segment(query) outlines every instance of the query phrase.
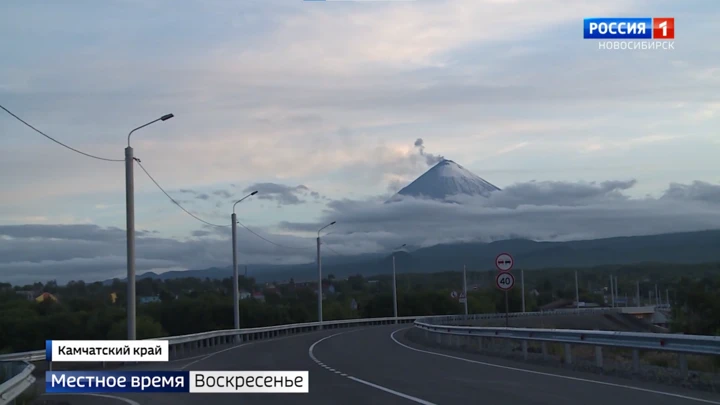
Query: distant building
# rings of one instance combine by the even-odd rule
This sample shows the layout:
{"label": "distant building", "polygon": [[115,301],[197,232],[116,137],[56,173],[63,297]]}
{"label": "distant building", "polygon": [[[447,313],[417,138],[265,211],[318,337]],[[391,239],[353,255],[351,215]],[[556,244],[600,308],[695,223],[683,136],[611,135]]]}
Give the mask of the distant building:
{"label": "distant building", "polygon": [[252,295],[253,298],[260,301],[264,302],[265,301],[265,297],[263,293],[261,292],[254,292]]}
{"label": "distant building", "polygon": [[36,295],[36,293],[32,291],[16,291],[16,295],[17,294],[23,297],[29,301],[33,301],[35,299]]}
{"label": "distant building", "polygon": [[154,303],[161,302],[161,300],[159,296],[142,296],[138,298],[138,299],[141,304]]}
{"label": "distant building", "polygon": [[240,300],[249,299],[252,295],[250,292],[243,290],[239,292],[239,298]]}
{"label": "distant building", "polygon": [[46,292],[44,292],[37,297],[36,296],[35,301],[39,303],[42,302],[58,302],[58,300],[53,294]]}

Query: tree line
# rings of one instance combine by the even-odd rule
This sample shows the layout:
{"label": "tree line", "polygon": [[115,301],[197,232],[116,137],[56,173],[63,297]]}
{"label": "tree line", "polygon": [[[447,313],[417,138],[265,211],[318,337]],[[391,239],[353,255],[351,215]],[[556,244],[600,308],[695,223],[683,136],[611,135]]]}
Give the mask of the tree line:
{"label": "tree line", "polygon": [[[0,283],[0,353],[43,349],[45,340],[97,340],[126,338],[125,282],[115,280],[110,284],[74,281],[62,286],[52,282],[21,286]],[[156,302],[137,304],[137,339],[179,335],[233,328],[232,280],[183,278],[170,280],[144,279],[137,281],[137,296],[158,297]],[[621,281],[620,289],[634,290],[634,279],[642,276],[649,289],[653,282],[673,287],[673,331],[700,334],[720,334],[720,276],[704,268],[697,271],[671,271],[648,282],[640,267],[612,268]],[[239,289],[262,292],[263,299],[249,298],[239,300],[241,327],[246,328],[317,321],[317,297],[313,284],[296,283],[292,280],[286,284],[265,283],[259,284],[252,278],[239,277]],[[392,286],[390,276],[366,277],[359,275],[337,280],[330,274],[324,284],[333,286],[334,292],[326,291],[323,303],[323,320],[388,317],[393,316]],[[398,275],[398,316],[460,314],[464,305],[450,295],[452,291],[460,292],[462,288],[462,272],[449,272]],[[525,309],[532,312],[556,299],[575,299],[575,272],[567,269],[525,271]],[[494,287],[494,272],[468,272],[468,307],[470,313],[505,312],[505,295]],[[581,301],[604,305],[607,273],[580,270],[578,283]],[[509,311],[522,311],[522,301],[519,276],[516,271],[516,287],[508,293]],[[47,292],[57,297],[57,301],[49,299],[39,302],[20,295],[19,291]]]}

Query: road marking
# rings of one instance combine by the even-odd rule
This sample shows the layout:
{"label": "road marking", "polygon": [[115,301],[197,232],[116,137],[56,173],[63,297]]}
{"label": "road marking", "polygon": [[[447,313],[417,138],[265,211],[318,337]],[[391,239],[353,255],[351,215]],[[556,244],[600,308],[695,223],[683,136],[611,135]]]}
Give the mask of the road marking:
{"label": "road marking", "polygon": [[274,342],[295,337],[305,335],[312,334],[320,331],[314,331],[312,332],[295,334],[291,335],[287,335],[282,337],[263,340],[256,341],[252,341],[211,353],[207,355],[195,356],[184,360],[199,358],[198,360],[189,363],[180,368],[179,371],[185,370],[189,366],[208,359],[218,354],[235,349],[248,346],[255,344],[269,342]]}
{"label": "road marking", "polygon": [[139,403],[130,399],[117,396],[101,394],[83,393],[84,394],[68,393],[44,393],[43,396],[90,396],[118,400],[125,403],[129,405],[140,405]]}
{"label": "road marking", "polygon": [[661,391],[620,384],[593,380],[550,373],[524,369],[479,361],[449,355],[415,348],[402,343],[394,336],[398,332],[413,328],[411,327],[393,331],[390,335],[391,339],[397,344],[405,348],[422,353],[459,360],[471,363],[492,367],[509,370],[564,379],[595,384],[615,387],[667,396],[689,400],[706,403],[720,405],[720,402],[716,401]]}
{"label": "road marking", "polygon": [[178,370],[184,370],[188,367],[197,363],[208,359],[218,354],[231,350],[239,348],[250,345],[252,343],[246,343],[224,349],[210,354],[191,362],[186,364]]}
{"label": "road marking", "polygon": [[352,331],[347,331],[334,334],[320,339],[311,345],[308,351],[309,357],[320,366],[332,372],[338,373],[343,376],[351,380],[377,389],[408,400],[424,405],[436,405],[436,404],[388,388],[354,377],[342,373],[321,363],[314,354],[314,348],[320,343],[333,337],[352,332],[356,332],[360,330],[356,330]]}

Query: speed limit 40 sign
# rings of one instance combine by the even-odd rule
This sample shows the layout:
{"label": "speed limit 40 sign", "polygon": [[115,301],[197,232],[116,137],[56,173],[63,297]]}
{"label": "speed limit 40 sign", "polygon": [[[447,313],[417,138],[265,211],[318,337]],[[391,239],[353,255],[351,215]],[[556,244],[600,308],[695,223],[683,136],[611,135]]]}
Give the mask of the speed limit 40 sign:
{"label": "speed limit 40 sign", "polygon": [[507,291],[513,288],[515,283],[515,277],[511,273],[507,272],[501,272],[496,277],[496,285],[500,290]]}

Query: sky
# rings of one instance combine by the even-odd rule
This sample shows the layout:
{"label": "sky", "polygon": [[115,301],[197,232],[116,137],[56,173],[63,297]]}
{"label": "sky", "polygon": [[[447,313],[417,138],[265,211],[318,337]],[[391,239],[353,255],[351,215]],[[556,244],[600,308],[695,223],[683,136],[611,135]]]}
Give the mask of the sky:
{"label": "sky", "polygon": [[[316,229],[337,220],[322,240],[329,254],[383,253],[403,243],[416,247],[453,242],[525,237],[537,240],[567,240],[720,228],[720,139],[717,133],[720,110],[720,51],[717,0],[587,0],[420,0],[408,2],[305,2],[298,0],[186,1],[153,0],[61,1],[5,0],[0,8],[0,104],[48,135],[79,150],[105,158],[123,160],[129,131],[170,112],[176,117],[138,130],[132,137],[132,148],[142,167],[135,165],[135,205],[138,272],[208,268],[231,264],[230,218],[233,202],[255,190],[260,192],[235,206],[239,221],[253,231],[237,230],[241,263],[298,263],[314,261]],[[89,158],[58,146],[0,110],[0,282],[99,280],[125,275],[125,174],[123,164]],[[432,166],[431,156],[450,158],[503,190],[488,199],[470,198],[461,206],[409,199],[391,206],[381,203]],[[675,50],[599,51],[597,41],[582,39],[583,17],[676,17]],[[171,198],[167,198],[143,172],[144,167]],[[187,215],[173,201],[210,225]]]}

